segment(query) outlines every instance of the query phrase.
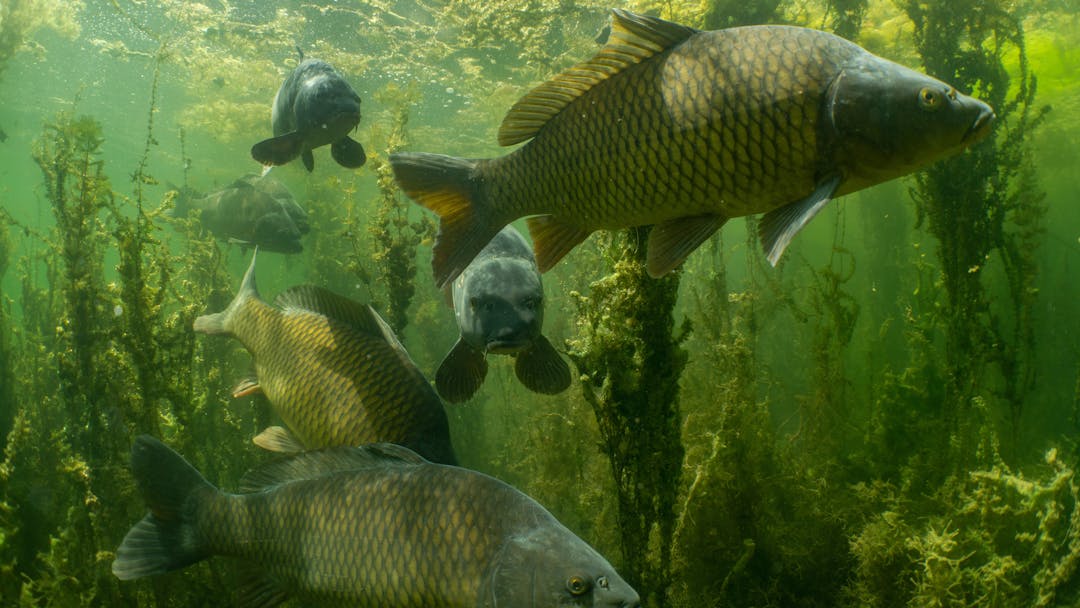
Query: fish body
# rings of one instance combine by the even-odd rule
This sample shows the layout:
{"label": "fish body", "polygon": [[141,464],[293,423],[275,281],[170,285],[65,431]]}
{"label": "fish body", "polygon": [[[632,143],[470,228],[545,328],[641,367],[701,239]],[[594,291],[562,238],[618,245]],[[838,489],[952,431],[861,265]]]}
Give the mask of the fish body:
{"label": "fish body", "polygon": [[298,286],[281,293],[272,306],[260,299],[255,284],[255,255],[238,292],[225,311],[198,317],[193,325],[196,332],[235,336],[253,356],[255,379],[243,384],[237,395],[261,390],[289,430],[272,427],[255,439],[257,443],[269,449],[284,451],[385,442],[407,446],[436,463],[455,463],[447,418],[440,399],[388,326],[372,308],[315,286]]}
{"label": "fish body", "polygon": [[264,250],[288,254],[301,252],[303,248],[301,240],[310,230],[307,214],[299,205],[287,188],[282,183],[268,175],[262,177],[250,174],[235,181],[227,187],[204,196],[182,193],[178,199],[176,211],[177,215],[185,215],[195,210],[203,226],[218,238],[246,245],[256,246]]}
{"label": "fish body", "polygon": [[527,143],[505,157],[472,160],[422,153],[397,153],[390,160],[403,191],[441,217],[433,263],[437,284],[444,285],[455,278],[497,230],[510,221],[527,215],[539,269],[545,271],[595,230],[654,225],[648,240],[648,271],[657,277],[674,268],[730,218],[763,212],[760,235],[770,261],[775,264],[792,237],[832,198],[906,174],[967,147],[985,135],[994,119],[993,109],[939,81],[872,54],[850,42],[822,31],[786,26],[752,26],[707,32],[615,9],[610,40],[597,55],[536,89],[513,106],[499,130],[500,144]]}
{"label": "fish body", "polygon": [[507,225],[491,240],[453,283],[451,291],[452,303],[460,333],[459,339],[441,363],[436,373],[436,387],[443,398],[451,402],[461,402],[472,396],[483,381],[487,370],[486,354],[490,353],[509,355],[515,357],[515,372],[520,381],[532,391],[548,394],[560,393],[569,386],[571,378],[569,368],[542,333],[544,302],[542,281],[529,244],[513,226]]}
{"label": "fish body", "polygon": [[276,93],[272,106],[272,124],[274,137],[255,144],[251,151],[254,159],[267,166],[282,165],[300,156],[309,173],[314,167],[313,149],[330,144],[332,158],[346,168],[358,168],[366,162],[366,155],[361,145],[348,136],[361,120],[360,97],[336,69],[324,61],[306,58],[293,70]]}
{"label": "fish body", "polygon": [[215,555],[232,555],[258,567],[258,577],[240,593],[245,605],[274,606],[290,598],[321,605],[391,608],[454,607],[504,608],[554,608],[568,605],[619,608],[639,608],[639,596],[595,550],[567,529],[539,504],[511,486],[475,471],[430,463],[407,449],[388,444],[316,451],[269,463],[245,476],[241,494],[226,494],[215,488],[180,456],[154,438],[145,435],[137,438],[132,451],[132,474],[151,512],[130,530],[117,551],[111,571],[123,581],[163,573]]}

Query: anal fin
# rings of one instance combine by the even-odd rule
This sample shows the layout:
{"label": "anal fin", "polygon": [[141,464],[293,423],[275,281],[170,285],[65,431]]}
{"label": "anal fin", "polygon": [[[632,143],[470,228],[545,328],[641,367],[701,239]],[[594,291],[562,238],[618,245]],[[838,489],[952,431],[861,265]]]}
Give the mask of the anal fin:
{"label": "anal fin", "polygon": [[769,263],[775,266],[784,251],[794,237],[831,199],[841,181],[841,176],[835,175],[819,183],[815,190],[808,197],[768,212],[762,217],[759,226],[759,235]]}
{"label": "anal fin", "polygon": [[563,258],[566,254],[590,235],[591,231],[564,222],[551,215],[542,215],[528,218],[527,225],[533,241],[533,247],[538,269],[541,273],[548,271]]}
{"label": "anal fin", "polygon": [[647,257],[647,272],[651,277],[656,278],[663,276],[682,263],[686,257],[712,236],[726,221],[725,216],[714,214],[679,218],[654,225],[649,234]]}
{"label": "anal fin", "polygon": [[274,608],[281,605],[289,599],[288,593],[277,583],[268,577],[261,567],[246,562],[241,568],[242,572],[241,581],[235,593],[235,604],[240,608]]}

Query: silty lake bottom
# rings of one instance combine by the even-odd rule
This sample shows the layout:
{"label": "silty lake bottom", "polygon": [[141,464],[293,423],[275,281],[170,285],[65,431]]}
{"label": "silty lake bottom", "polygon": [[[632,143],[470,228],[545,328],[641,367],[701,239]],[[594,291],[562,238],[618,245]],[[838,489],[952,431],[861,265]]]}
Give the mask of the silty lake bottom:
{"label": "silty lake bottom", "polygon": [[656,280],[646,275],[644,230],[597,231],[544,275],[544,334],[571,370],[571,386],[555,396],[531,392],[516,376],[513,357],[488,355],[484,384],[464,403],[444,404],[458,464],[502,480],[530,497],[608,560],[648,606],[1072,606],[1080,602],[1080,313],[1080,209],[1080,10],[1074,2],[876,1],[842,0],[598,4],[563,2],[230,3],[14,0],[0,8],[0,606],[228,606],[251,575],[241,561],[219,556],[165,575],[120,582],[111,570],[120,542],[148,511],[131,471],[131,448],[142,433],[158,437],[223,491],[238,492],[244,473],[275,458],[251,439],[279,421],[264,395],[231,396],[251,372],[251,357],[239,341],[195,333],[195,318],[227,309],[251,260],[252,248],[201,229],[198,216],[174,214],[180,192],[212,194],[261,169],[250,147],[272,136],[271,101],[300,55],[331,63],[361,99],[359,124],[349,135],[367,152],[362,168],[341,167],[326,145],[315,149],[311,173],[300,158],[271,170],[307,216],[300,254],[260,251],[255,275],[264,300],[306,283],[372,305],[428,380],[458,339],[459,329],[430,269],[438,219],[399,190],[388,159],[391,152],[424,151],[475,159],[505,155],[496,135],[504,115],[529,90],[598,52],[614,7],[706,30],[765,23],[800,25],[838,34],[883,57],[933,76],[994,107],[994,128],[983,141],[926,169],[834,200],[796,236],[775,268],[762,255],[757,216],[731,219],[676,271]]}

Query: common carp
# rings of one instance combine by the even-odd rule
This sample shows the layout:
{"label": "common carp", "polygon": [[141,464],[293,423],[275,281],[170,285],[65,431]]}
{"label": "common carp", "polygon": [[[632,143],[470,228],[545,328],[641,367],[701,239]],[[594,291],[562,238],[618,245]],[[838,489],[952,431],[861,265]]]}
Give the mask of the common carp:
{"label": "common carp", "polygon": [[260,299],[255,282],[255,254],[237,294],[225,311],[198,317],[193,324],[196,332],[234,336],[252,353],[256,378],[243,384],[234,394],[238,396],[261,390],[289,430],[273,427],[257,437],[255,442],[268,449],[287,452],[323,447],[388,442],[407,446],[434,462],[452,464],[456,462],[449,434],[449,425],[440,399],[383,319],[371,307],[311,285],[291,288],[279,294],[272,307]]}
{"label": "common carp", "polygon": [[513,226],[507,225],[493,238],[454,282],[450,294],[460,337],[441,363],[436,373],[436,387],[443,398],[454,403],[463,401],[472,396],[483,382],[487,371],[487,353],[514,356],[516,377],[531,391],[547,394],[561,393],[572,382],[569,368],[542,332],[544,305],[543,285],[529,244]]}
{"label": "common carp", "polygon": [[527,215],[539,270],[547,271],[594,230],[653,225],[648,237],[647,270],[654,277],[672,270],[730,218],[764,212],[759,233],[769,261],[775,264],[794,235],[831,199],[903,175],[974,144],[988,133],[995,118],[992,108],[942,82],[872,54],[851,42],[821,31],[789,26],[749,26],[707,32],[617,9],[613,11],[610,39],[597,55],[536,88],[512,107],[497,134],[500,145],[527,144],[503,157],[474,160],[424,153],[396,153],[390,158],[399,185],[411,197],[440,216],[440,229],[433,253],[434,276],[439,287],[452,281],[504,224]]}
{"label": "common carp", "polygon": [[282,165],[300,156],[309,173],[314,167],[313,149],[325,145],[331,145],[331,155],[337,163],[347,168],[360,168],[366,161],[366,155],[361,145],[348,136],[361,119],[359,96],[338,71],[323,60],[307,59],[301,62],[285,80],[276,94],[272,106],[272,125],[274,137],[255,144],[251,150],[252,158],[267,166]]}
{"label": "common carp", "polygon": [[572,606],[639,608],[639,597],[603,557],[528,496],[498,480],[467,469],[430,463],[404,447],[388,444],[314,451],[269,463],[249,473],[242,482],[241,494],[226,494],[213,486],[177,453],[146,434],[137,438],[132,450],[132,473],[150,512],[129,531],[117,551],[111,571],[123,581],[178,569],[214,555],[232,555],[258,567],[256,579],[241,589],[239,600],[245,605],[274,607],[290,598],[320,605],[392,608],[470,607],[485,608],[555,608]]}
{"label": "common carp", "polygon": [[202,226],[218,238],[243,245],[258,246],[261,250],[290,254],[303,251],[301,240],[310,230],[307,214],[297,203],[285,185],[272,177],[250,174],[242,177],[226,187],[203,196],[184,190],[176,199],[175,215],[183,217],[195,211]]}

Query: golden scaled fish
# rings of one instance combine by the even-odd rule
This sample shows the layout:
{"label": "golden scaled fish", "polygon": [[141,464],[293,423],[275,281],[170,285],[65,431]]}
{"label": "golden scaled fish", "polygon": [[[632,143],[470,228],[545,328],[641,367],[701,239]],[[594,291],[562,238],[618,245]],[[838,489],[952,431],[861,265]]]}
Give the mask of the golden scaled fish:
{"label": "golden scaled fish", "polygon": [[430,463],[408,449],[390,444],[313,451],[269,463],[245,476],[241,494],[226,494],[214,487],[179,455],[153,437],[138,436],[132,450],[132,471],[150,512],[128,532],[118,549],[111,571],[123,581],[178,569],[214,555],[231,555],[256,566],[258,576],[238,592],[241,604],[269,608],[294,597],[309,605],[397,608],[469,607],[485,608],[640,607],[639,597],[603,557],[528,496],[489,476],[462,468]]}
{"label": "golden scaled fish", "polygon": [[196,332],[234,336],[252,353],[256,378],[236,390],[235,397],[261,390],[291,432],[275,426],[256,437],[256,443],[270,450],[289,452],[315,448],[389,442],[407,446],[434,462],[456,464],[449,433],[448,421],[441,400],[382,318],[370,307],[315,286],[297,286],[279,294],[272,307],[260,299],[255,282],[255,254],[237,295],[225,311],[198,317],[193,324]]}
{"label": "golden scaled fish", "polygon": [[985,137],[996,117],[990,107],[942,82],[872,54],[850,42],[822,31],[788,26],[750,26],[707,32],[615,9],[609,40],[596,56],[535,89],[510,109],[499,130],[499,144],[527,143],[506,157],[472,160],[422,153],[397,153],[390,158],[398,183],[409,196],[439,215],[441,222],[433,257],[435,280],[441,287],[454,279],[504,224],[527,215],[539,270],[547,271],[594,230],[653,225],[647,244],[647,269],[656,277],[673,269],[730,218],[764,212],[759,232],[770,263],[775,264],[794,235],[832,198],[901,176],[936,160],[956,153]]}

